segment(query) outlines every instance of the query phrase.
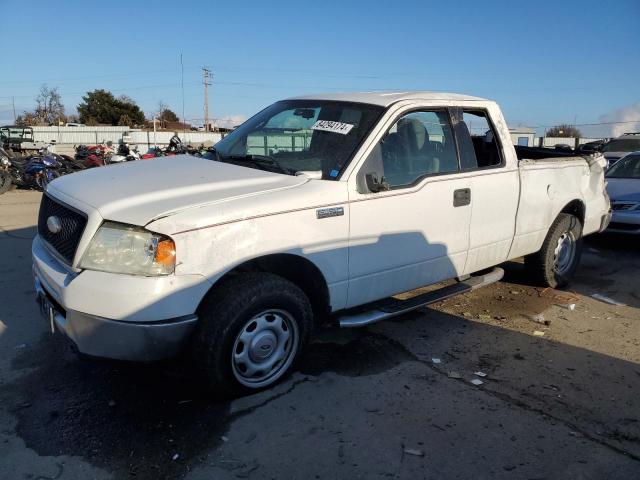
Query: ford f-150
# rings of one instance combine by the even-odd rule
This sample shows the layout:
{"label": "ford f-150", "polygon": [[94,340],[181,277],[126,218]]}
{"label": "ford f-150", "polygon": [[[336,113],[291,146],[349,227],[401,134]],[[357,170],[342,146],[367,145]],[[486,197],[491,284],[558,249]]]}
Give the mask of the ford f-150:
{"label": "ford f-150", "polygon": [[[83,354],[144,362],[191,351],[211,387],[226,391],[250,391],[272,385],[288,373],[318,322],[333,321],[344,327],[366,325],[501,279],[502,271],[495,266],[523,255],[532,279],[545,286],[565,287],[579,262],[582,236],[606,229],[611,213],[603,173],[605,161],[602,155],[574,156],[512,146],[507,125],[496,102],[463,95],[425,92],[358,93],[305,96],[280,101],[259,112],[215,145],[210,159],[184,155],[110,166],[65,176],[52,182],[44,193],[32,250],[35,285],[41,309],[55,331],[63,332]],[[446,286],[402,301],[397,294],[449,280]]]}

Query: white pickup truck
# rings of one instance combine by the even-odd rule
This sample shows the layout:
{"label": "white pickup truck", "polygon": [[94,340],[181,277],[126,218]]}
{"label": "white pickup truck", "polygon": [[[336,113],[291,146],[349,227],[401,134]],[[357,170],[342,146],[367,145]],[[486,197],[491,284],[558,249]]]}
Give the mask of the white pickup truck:
{"label": "white pickup truck", "polygon": [[[233,392],[267,387],[287,374],[318,322],[334,321],[344,327],[365,325],[498,280],[503,272],[493,266],[524,255],[532,276],[544,286],[565,286],[579,263],[582,236],[606,229],[611,213],[603,176],[603,156],[540,158],[540,150],[513,148],[504,118],[495,102],[462,95],[424,92],[332,94],[293,98],[275,103],[245,122],[216,145],[209,158],[178,156],[111,166],[66,176],[51,183],[42,199],[37,235],[33,243],[33,270],[38,300],[52,330],[62,332],[85,354],[119,359],[149,361],[191,350],[211,387]],[[448,280],[457,280],[440,289],[401,302],[394,295]]]}

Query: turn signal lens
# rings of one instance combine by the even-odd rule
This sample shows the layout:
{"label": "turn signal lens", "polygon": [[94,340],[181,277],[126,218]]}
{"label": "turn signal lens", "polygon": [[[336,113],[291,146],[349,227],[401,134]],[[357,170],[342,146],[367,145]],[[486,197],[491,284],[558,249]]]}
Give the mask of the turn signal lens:
{"label": "turn signal lens", "polygon": [[155,262],[171,269],[173,269],[175,262],[176,252],[175,247],[175,243],[170,239],[165,239],[158,242],[155,258]]}

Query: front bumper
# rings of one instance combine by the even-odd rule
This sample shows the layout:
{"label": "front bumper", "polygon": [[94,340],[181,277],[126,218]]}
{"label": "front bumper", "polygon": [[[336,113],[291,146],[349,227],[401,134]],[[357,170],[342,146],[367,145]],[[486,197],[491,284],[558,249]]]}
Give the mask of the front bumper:
{"label": "front bumper", "polygon": [[194,329],[197,321],[195,312],[200,301],[211,285],[201,275],[172,275],[160,277],[145,277],[121,275],[90,271],[72,272],[55,258],[37,235],[32,247],[34,284],[38,301],[53,331],[61,332],[75,344],[80,352],[94,356],[133,361],[152,361],[174,356],[188,340]]}
{"label": "front bumper", "polygon": [[92,356],[131,361],[155,361],[176,356],[187,342],[195,327],[197,315],[190,315],[165,321],[140,323],[117,321],[64,309],[43,288],[39,278],[35,274],[34,283],[37,300],[41,307],[41,311],[49,323],[52,331],[64,334],[75,346],[79,352]]}

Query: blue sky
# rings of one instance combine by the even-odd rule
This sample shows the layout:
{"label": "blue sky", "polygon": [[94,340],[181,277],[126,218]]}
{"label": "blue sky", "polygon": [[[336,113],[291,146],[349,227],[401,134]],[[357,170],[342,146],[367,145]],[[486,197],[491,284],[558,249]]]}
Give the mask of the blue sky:
{"label": "blue sky", "polygon": [[245,118],[275,100],[297,94],[330,91],[425,89],[457,92],[492,98],[501,104],[510,125],[550,125],[562,122],[592,123],[640,116],[640,0],[544,2],[470,1],[416,1],[228,2],[197,1],[167,2],[14,1],[1,0],[3,19],[0,23],[0,43],[3,47],[3,65],[0,71],[0,124],[12,121],[12,96],[18,112],[33,108],[34,99],[41,84],[59,88],[68,112],[73,112],[83,93],[100,87],[133,97],[147,114],[153,112],[161,99],[181,116],[180,52],[184,62],[185,116],[196,123],[203,120],[201,66],[209,66],[215,73],[210,91],[210,115],[215,118]]}

